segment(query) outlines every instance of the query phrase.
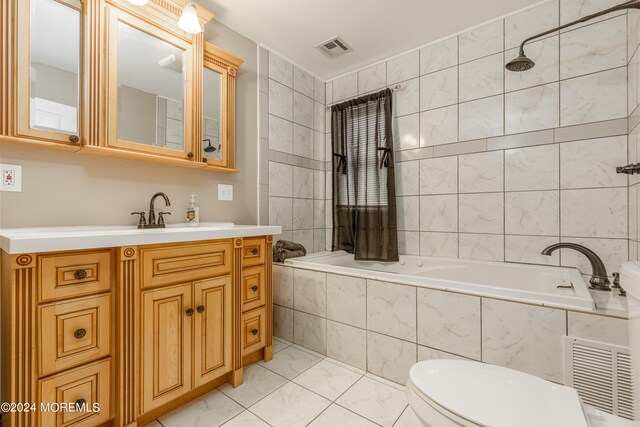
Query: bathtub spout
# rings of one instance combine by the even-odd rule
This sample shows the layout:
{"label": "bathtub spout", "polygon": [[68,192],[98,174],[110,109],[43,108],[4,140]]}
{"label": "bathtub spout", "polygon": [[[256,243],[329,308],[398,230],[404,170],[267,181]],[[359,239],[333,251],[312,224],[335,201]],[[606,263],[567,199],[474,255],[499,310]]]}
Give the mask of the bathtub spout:
{"label": "bathtub spout", "polygon": [[541,254],[549,256],[556,250],[562,248],[572,249],[581,253],[587,257],[592,267],[592,274],[590,280],[590,288],[603,291],[611,291],[609,279],[604,264],[597,254],[589,249],[581,245],[573,243],[557,243],[549,246],[542,251]]}

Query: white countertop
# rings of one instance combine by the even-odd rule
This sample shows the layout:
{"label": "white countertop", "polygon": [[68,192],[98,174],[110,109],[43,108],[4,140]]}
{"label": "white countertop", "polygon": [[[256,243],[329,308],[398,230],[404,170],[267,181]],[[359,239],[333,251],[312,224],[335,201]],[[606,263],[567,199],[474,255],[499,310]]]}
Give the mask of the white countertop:
{"label": "white countertop", "polygon": [[0,248],[10,254],[73,250],[153,244],[182,242],[268,235],[281,234],[282,230],[280,226],[234,225],[233,223],[202,223],[195,227],[190,227],[183,224],[167,224],[167,228],[161,229],[138,229],[134,226],[90,226],[68,227],[13,228],[0,230]]}

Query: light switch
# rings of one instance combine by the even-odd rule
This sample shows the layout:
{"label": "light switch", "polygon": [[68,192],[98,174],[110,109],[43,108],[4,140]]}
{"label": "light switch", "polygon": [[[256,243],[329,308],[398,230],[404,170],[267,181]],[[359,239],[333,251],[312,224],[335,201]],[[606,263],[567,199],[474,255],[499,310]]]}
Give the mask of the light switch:
{"label": "light switch", "polygon": [[21,177],[22,179],[21,167],[20,165],[0,164],[0,170],[2,174],[2,180],[0,183],[0,191],[15,192],[21,192]]}
{"label": "light switch", "polygon": [[218,184],[218,200],[221,201],[232,201],[233,199],[233,185],[231,184]]}

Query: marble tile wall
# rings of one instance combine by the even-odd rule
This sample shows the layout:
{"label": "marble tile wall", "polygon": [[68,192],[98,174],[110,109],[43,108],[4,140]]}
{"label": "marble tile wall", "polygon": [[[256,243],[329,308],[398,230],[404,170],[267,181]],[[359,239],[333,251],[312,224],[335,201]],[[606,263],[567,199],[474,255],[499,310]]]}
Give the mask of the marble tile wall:
{"label": "marble tile wall", "polygon": [[[583,259],[566,251],[549,258],[538,254],[547,245],[560,241],[576,241],[592,248],[607,260],[608,272],[616,271],[620,263],[629,259],[629,231],[634,231],[632,242],[640,241],[637,230],[638,207],[632,207],[633,219],[628,219],[629,201],[637,204],[638,196],[628,189],[628,177],[615,174],[615,166],[626,164],[640,151],[627,142],[638,140],[638,130],[629,134],[626,117],[637,110],[640,85],[637,46],[640,39],[637,11],[616,13],[527,44],[526,53],[537,65],[523,74],[506,71],[504,65],[516,56],[519,43],[528,36],[604,7],[604,3],[585,0],[551,0],[535,7],[327,82],[327,104],[398,84],[402,86],[394,94],[397,197],[400,251],[409,254],[573,266],[589,271]],[[638,252],[636,244],[631,256]]]}
{"label": "marble tile wall", "polygon": [[325,249],[326,230],[325,217],[326,197],[325,186],[325,84],[310,74],[261,47],[259,54],[260,58],[260,143],[261,147],[260,200],[260,219],[262,223],[282,226],[283,233],[275,238],[293,240],[304,245],[309,253]]}
{"label": "marble tile wall", "polygon": [[[629,153],[629,163],[640,163],[640,125],[640,81],[640,11],[634,10],[627,13],[627,47],[628,69],[627,95],[628,103],[627,107],[629,124],[628,143]],[[640,224],[640,212],[638,205],[640,190],[640,179],[636,176],[629,176],[629,187],[629,258],[633,260],[639,260],[640,234],[638,225]]]}
{"label": "marble tile wall", "polygon": [[521,370],[558,383],[564,383],[564,364],[563,339],[568,336],[628,347],[628,323],[626,319],[499,300],[488,298],[302,269],[283,265],[274,265],[274,334],[316,352],[400,384],[406,383],[410,366],[420,360],[439,358],[453,358],[477,360]]}

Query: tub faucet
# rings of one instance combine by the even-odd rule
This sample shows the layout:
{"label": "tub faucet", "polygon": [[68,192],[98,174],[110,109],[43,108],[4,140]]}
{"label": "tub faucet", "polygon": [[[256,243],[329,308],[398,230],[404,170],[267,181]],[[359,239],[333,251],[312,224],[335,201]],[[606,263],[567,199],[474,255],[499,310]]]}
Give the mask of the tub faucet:
{"label": "tub faucet", "polygon": [[573,243],[559,243],[548,246],[540,253],[549,256],[556,250],[562,248],[572,249],[581,253],[587,257],[592,267],[592,274],[590,280],[590,289],[605,291],[611,291],[609,279],[604,264],[597,254],[589,249],[581,245]]}

